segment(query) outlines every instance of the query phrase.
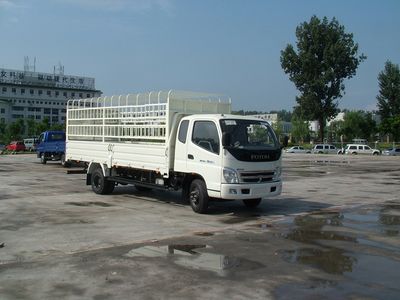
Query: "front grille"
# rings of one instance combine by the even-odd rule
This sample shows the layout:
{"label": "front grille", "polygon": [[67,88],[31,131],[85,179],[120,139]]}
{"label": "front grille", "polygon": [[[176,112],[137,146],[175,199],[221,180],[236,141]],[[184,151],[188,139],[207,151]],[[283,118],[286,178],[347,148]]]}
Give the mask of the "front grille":
{"label": "front grille", "polygon": [[250,172],[241,172],[240,175],[240,181],[243,183],[259,183],[270,182],[273,180],[274,172],[260,171],[254,171]]}

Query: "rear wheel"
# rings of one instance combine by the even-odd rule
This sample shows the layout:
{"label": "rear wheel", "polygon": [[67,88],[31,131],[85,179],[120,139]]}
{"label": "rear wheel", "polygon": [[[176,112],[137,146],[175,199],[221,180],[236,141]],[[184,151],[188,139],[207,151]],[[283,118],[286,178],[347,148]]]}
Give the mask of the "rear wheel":
{"label": "rear wheel", "polygon": [[97,194],[107,194],[111,193],[114,189],[115,185],[115,182],[107,180],[108,179],[104,177],[103,172],[101,168],[98,168],[92,173],[91,178],[91,182],[92,190]]}
{"label": "rear wheel", "polygon": [[261,202],[262,199],[261,198],[258,198],[254,199],[249,199],[243,200],[243,204],[244,203],[246,207],[250,208],[254,208],[258,206]]}
{"label": "rear wheel", "polygon": [[198,179],[194,179],[190,185],[189,192],[189,202],[194,212],[202,214],[206,212],[208,208],[209,198],[207,191],[206,186],[203,180]]}
{"label": "rear wheel", "polygon": [[40,157],[40,161],[42,164],[46,164],[47,160],[46,161],[45,153],[41,153]]}

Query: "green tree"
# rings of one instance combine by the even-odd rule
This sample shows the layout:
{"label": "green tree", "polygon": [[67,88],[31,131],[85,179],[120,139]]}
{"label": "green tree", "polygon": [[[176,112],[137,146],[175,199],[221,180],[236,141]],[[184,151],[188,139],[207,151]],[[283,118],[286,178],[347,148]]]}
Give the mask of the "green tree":
{"label": "green tree", "polygon": [[27,135],[28,137],[32,137],[37,135],[37,122],[33,119],[30,118],[26,120],[27,130]]}
{"label": "green tree", "polygon": [[297,45],[297,52],[291,44],[287,45],[285,49],[281,51],[281,65],[284,71],[289,77],[301,94],[295,99],[306,117],[310,119],[318,120],[320,127],[320,132],[319,136],[322,142],[324,138],[325,121],[337,115],[338,110],[338,104],[336,100],[342,97],[345,89],[344,83],[344,79],[353,77],[360,62],[367,58],[362,54],[358,57],[358,44],[353,41],[353,34],[345,32],[345,28],[334,18],[329,22],[325,16],[322,21],[317,17],[313,16],[308,23],[304,22],[296,28]]}
{"label": "green tree", "polygon": [[294,114],[291,120],[292,124],[292,129],[291,133],[293,138],[297,141],[304,143],[304,141],[309,135],[309,125],[307,121],[300,115]]}
{"label": "green tree", "polygon": [[19,140],[23,137],[25,130],[25,124],[24,120],[20,118],[15,121],[11,123],[7,126],[7,136],[9,140]]}
{"label": "green tree", "polygon": [[361,138],[371,140],[376,132],[376,124],[372,117],[372,114],[368,112],[358,111],[350,111],[345,114],[344,119],[339,130],[340,134],[344,135],[346,141],[350,141],[355,138]]}
{"label": "green tree", "polygon": [[377,104],[382,120],[380,130],[384,133],[392,134],[395,140],[398,140],[400,136],[400,131],[398,125],[400,117],[400,72],[399,65],[393,63],[389,61],[385,62],[385,67],[383,71],[379,73],[378,77],[379,85],[379,94],[377,97],[378,102]]}

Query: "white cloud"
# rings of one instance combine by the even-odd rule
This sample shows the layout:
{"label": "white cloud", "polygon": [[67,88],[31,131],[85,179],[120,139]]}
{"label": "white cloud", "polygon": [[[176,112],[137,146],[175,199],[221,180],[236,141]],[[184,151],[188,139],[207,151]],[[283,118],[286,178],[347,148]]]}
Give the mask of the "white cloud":
{"label": "white cloud", "polygon": [[107,11],[113,11],[117,12],[122,11],[129,11],[137,13],[145,13],[154,9],[161,10],[171,15],[173,6],[172,5],[171,0],[57,0],[64,3],[65,3],[83,7],[90,9],[95,9]]}
{"label": "white cloud", "polygon": [[15,2],[10,0],[0,0],[0,9],[6,9],[11,8],[15,6]]}

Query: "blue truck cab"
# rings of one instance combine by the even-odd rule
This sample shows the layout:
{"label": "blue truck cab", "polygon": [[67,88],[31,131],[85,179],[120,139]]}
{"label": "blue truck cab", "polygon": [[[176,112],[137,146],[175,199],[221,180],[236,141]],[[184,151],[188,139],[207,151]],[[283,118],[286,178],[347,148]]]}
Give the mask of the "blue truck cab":
{"label": "blue truck cab", "polygon": [[61,131],[45,131],[40,135],[38,144],[36,150],[37,156],[42,164],[46,164],[47,161],[60,161],[63,166],[65,163],[65,132]]}

